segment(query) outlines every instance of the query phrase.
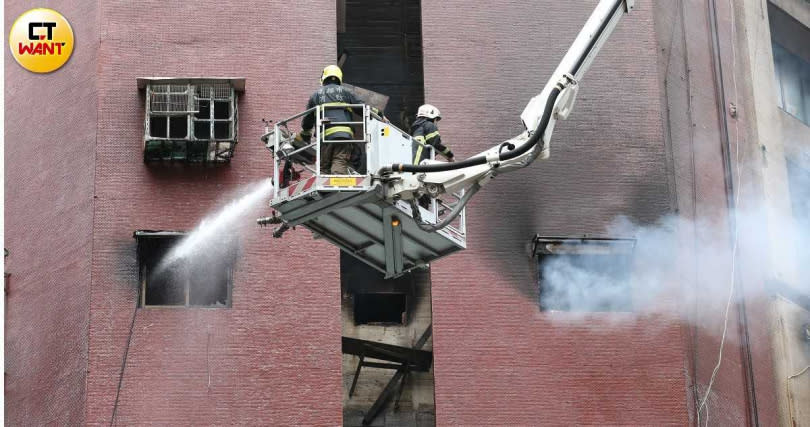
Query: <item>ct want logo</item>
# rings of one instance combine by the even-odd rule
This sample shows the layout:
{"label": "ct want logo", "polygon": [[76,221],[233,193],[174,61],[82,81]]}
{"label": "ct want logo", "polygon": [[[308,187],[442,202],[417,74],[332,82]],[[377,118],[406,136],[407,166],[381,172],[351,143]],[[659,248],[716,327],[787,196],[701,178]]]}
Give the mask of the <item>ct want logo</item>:
{"label": "ct want logo", "polygon": [[11,52],[16,61],[27,70],[38,73],[47,73],[58,69],[64,65],[69,59],[74,47],[74,35],[71,27],[65,18],[59,13],[51,9],[41,8],[35,8],[24,13],[13,23],[9,36],[9,43]]}

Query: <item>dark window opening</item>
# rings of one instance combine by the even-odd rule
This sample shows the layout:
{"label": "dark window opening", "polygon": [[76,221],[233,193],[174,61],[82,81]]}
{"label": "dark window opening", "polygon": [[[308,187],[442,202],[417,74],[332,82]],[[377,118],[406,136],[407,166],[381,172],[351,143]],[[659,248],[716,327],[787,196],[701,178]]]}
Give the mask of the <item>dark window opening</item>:
{"label": "dark window opening", "polygon": [[377,293],[372,294],[354,294],[354,316],[356,324],[404,324],[407,310],[407,294],[401,293],[393,293],[389,294]]}
{"label": "dark window opening", "polygon": [[162,116],[151,117],[150,124],[150,136],[160,138],[166,138],[168,134],[168,117]]}
{"label": "dark window opening", "polygon": [[164,270],[155,274],[156,264],[151,267],[146,269],[148,276],[144,284],[145,287],[143,299],[144,301],[143,305],[186,305],[184,273],[181,268],[176,267],[169,267]]}
{"label": "dark window opening", "polygon": [[[136,231],[135,236],[138,241],[138,259],[140,275],[140,306],[221,307],[230,307],[230,293],[232,281],[232,271],[235,260],[232,250],[218,250],[211,253],[194,254],[189,257],[170,263],[165,261],[172,248],[182,240],[184,233],[178,232],[164,232]],[[223,246],[230,247],[230,243]]]}
{"label": "dark window opening", "polygon": [[404,325],[408,323],[409,300],[413,293],[414,282],[412,274],[407,274],[395,279],[385,279],[383,274],[341,250],[340,265],[342,290],[351,294],[353,306],[354,320],[355,325],[366,324],[393,324]]}
{"label": "dark window opening", "polygon": [[810,44],[806,41],[810,40],[810,30],[790,15],[769,2],[768,9],[772,44],[777,101],[778,105],[782,110],[806,124],[810,126]]}
{"label": "dark window opening", "polygon": [[216,101],[214,104],[214,119],[228,119],[230,116],[230,103],[226,102]]}
{"label": "dark window opening", "polygon": [[545,238],[537,236],[533,243],[533,251],[538,261],[538,293],[540,309],[546,311],[601,312],[624,312],[633,310],[633,295],[630,280],[633,252],[635,241],[628,239],[589,239]]}
{"label": "dark window opening", "polygon": [[210,121],[195,121],[194,125],[195,139],[210,139],[210,132],[211,134],[210,125]]}
{"label": "dark window opening", "polygon": [[198,112],[194,114],[196,118],[201,119],[206,119],[210,118],[210,100],[200,99],[198,102]]}
{"label": "dark window opening", "polygon": [[185,139],[187,136],[187,120],[185,116],[181,116],[177,117],[169,117],[169,137],[175,139]]}
{"label": "dark window opening", "polygon": [[215,121],[214,124],[214,139],[227,139],[230,134],[230,122]]}

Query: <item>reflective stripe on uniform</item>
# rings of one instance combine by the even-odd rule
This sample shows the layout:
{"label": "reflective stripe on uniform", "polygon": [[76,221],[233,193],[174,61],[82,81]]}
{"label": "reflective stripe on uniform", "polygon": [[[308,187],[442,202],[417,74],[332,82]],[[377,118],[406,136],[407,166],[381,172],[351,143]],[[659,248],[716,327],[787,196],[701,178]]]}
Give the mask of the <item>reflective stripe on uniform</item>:
{"label": "reflective stripe on uniform", "polygon": [[421,135],[419,135],[412,138],[418,143],[418,147],[413,161],[413,164],[418,164],[421,159],[422,154],[423,150],[426,146],[425,137]]}
{"label": "reflective stripe on uniform", "polygon": [[414,159],[413,164],[418,164],[421,158],[422,151],[424,147],[424,145],[420,144],[415,155]]}
{"label": "reflective stripe on uniform", "polygon": [[[323,107],[338,107],[350,105],[344,102],[328,102],[330,103],[324,103],[320,105]],[[352,108],[348,107],[344,108],[350,112],[352,112]]]}
{"label": "reflective stripe on uniform", "polygon": [[353,137],[354,135],[352,128],[348,126],[334,126],[327,128],[324,132],[324,136],[326,137],[339,132],[345,132],[349,134]]}
{"label": "reflective stripe on uniform", "polygon": [[427,134],[425,138],[427,140],[429,140],[435,137],[439,136],[439,131],[434,131],[434,132]]}

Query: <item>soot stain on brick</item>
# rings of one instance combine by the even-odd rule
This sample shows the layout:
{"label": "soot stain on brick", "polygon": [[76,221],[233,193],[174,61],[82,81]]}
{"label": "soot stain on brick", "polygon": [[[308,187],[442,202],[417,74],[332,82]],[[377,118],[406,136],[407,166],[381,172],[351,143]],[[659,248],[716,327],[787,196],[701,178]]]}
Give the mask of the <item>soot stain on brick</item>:
{"label": "soot stain on brick", "polygon": [[494,213],[487,216],[487,232],[482,234],[486,250],[490,252],[491,262],[501,278],[507,281],[527,299],[536,300],[538,293],[532,265],[533,259],[528,255],[527,244],[538,231],[538,225],[542,220],[536,193],[536,182],[524,179],[510,180],[508,184],[520,196],[520,200],[512,198],[504,199],[496,186],[482,201],[482,206],[499,206]]}
{"label": "soot stain on brick", "polygon": [[226,182],[231,179],[230,177],[232,170],[229,163],[219,163],[197,164],[193,163],[185,164],[181,162],[174,163],[168,162],[145,163],[146,169],[150,176],[158,180],[171,181],[197,181],[210,180],[218,182]]}
{"label": "soot stain on brick", "polygon": [[431,303],[429,298],[420,298],[431,291],[431,284],[430,267],[417,269],[411,273],[413,282],[412,289],[413,289],[412,296],[408,304],[408,311],[407,316],[410,322],[413,314],[418,312],[418,310],[422,303]]}
{"label": "soot stain on brick", "polygon": [[131,287],[135,289],[139,286],[139,268],[137,254],[137,240],[131,237],[126,240],[117,241],[113,249],[113,276],[117,279],[116,282],[126,287]]}
{"label": "soot stain on brick", "polygon": [[[670,190],[666,184],[659,180],[647,182],[640,182],[636,184],[629,201],[629,205],[621,214],[627,217],[637,224],[643,226],[650,226],[654,224],[664,216],[669,213],[673,213],[673,208],[669,205],[670,195]],[[628,236],[611,236],[614,237],[630,237]]]}

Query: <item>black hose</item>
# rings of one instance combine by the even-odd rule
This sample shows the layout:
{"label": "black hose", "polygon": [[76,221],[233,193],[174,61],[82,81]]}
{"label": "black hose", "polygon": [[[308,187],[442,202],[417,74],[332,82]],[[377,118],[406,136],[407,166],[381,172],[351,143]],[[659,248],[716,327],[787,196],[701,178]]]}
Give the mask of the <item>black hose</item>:
{"label": "black hose", "polygon": [[502,161],[513,159],[525,153],[539,142],[546,130],[550,121],[551,116],[554,105],[562,89],[559,83],[552,90],[547,101],[541,120],[537,128],[528,141],[515,149],[499,156],[499,160]]}
{"label": "black hose", "polygon": [[[499,161],[509,160],[517,157],[525,153],[537,144],[541,138],[549,124],[553,108],[561,89],[559,84],[552,89],[547,102],[542,117],[535,131],[526,142],[515,149],[498,155]],[[414,173],[423,172],[436,172],[454,170],[487,163],[485,156],[476,156],[460,162],[424,165],[400,164],[395,164],[381,168],[379,172],[381,174],[391,172],[410,172]]]}
{"label": "black hose", "polygon": [[435,232],[449,225],[461,212],[474,194],[475,194],[480,190],[481,186],[479,183],[474,183],[465,193],[461,198],[448,216],[440,222],[436,224],[423,223],[416,198],[409,201],[412,209],[414,219],[418,227],[423,230],[429,232]]}

